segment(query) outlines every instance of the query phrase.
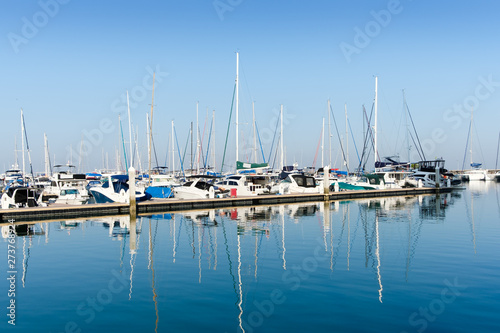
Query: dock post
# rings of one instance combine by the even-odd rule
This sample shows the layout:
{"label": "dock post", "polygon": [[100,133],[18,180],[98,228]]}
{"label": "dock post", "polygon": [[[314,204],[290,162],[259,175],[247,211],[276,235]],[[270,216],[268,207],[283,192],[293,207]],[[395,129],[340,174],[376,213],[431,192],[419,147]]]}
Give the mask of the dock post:
{"label": "dock post", "polygon": [[323,169],[324,176],[323,177],[323,188],[324,200],[327,201],[329,200],[329,191],[330,193],[329,186],[329,170],[330,166],[324,166]]}
{"label": "dock post", "polygon": [[435,183],[436,188],[439,188],[440,186],[440,175],[439,168],[440,167],[436,166],[435,171]]}
{"label": "dock post", "polygon": [[136,209],[135,178],[135,170],[136,169],[131,166],[128,170],[129,184],[129,213],[131,217],[131,219],[135,220],[136,218]]}

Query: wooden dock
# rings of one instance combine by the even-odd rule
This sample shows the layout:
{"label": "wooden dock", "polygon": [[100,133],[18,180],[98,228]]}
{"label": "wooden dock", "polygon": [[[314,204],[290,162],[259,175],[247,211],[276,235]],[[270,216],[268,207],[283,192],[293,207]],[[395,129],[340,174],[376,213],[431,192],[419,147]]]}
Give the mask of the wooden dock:
{"label": "wooden dock", "polygon": [[[276,195],[265,195],[246,197],[189,200],[173,199],[155,199],[137,204],[137,214],[144,215],[159,213],[205,209],[215,209],[248,206],[287,204],[306,202],[332,201],[395,196],[414,196],[424,194],[450,193],[451,188],[410,188],[406,189],[397,189],[331,192],[327,194],[298,194]],[[129,214],[129,204],[110,203],[108,204],[64,205],[50,205],[46,207],[37,207],[17,209],[0,210],[0,223],[5,223],[11,220],[18,222],[57,220],[63,220],[90,217],[120,215]]]}

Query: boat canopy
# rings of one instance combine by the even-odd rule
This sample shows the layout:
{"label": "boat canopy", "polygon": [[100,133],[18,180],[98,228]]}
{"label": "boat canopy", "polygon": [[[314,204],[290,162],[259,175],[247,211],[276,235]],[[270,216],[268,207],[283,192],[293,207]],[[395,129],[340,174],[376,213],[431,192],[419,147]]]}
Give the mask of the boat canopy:
{"label": "boat canopy", "polygon": [[260,169],[269,167],[269,164],[267,163],[249,163],[237,161],[236,163],[237,169],[238,170],[256,169]]}

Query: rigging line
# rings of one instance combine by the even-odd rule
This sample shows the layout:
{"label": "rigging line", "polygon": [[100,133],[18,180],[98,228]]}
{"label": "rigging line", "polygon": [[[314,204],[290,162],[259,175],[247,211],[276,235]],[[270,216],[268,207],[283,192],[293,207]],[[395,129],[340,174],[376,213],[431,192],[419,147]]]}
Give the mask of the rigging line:
{"label": "rigging line", "polygon": [[[279,114],[276,124],[274,133],[273,138],[271,145],[269,154],[268,161],[271,161],[272,150],[273,150],[275,140],[278,127],[278,125],[280,122],[280,120],[281,114]],[[273,169],[274,167],[274,162],[273,164]]]}
{"label": "rigging line", "polygon": [[[263,149],[261,140],[260,135],[258,129],[257,123],[255,123],[255,125],[258,137],[261,150],[263,161],[263,163],[267,163],[266,162]],[[499,135],[499,139],[500,141],[500,137]]]}
{"label": "rigging line", "polygon": [[472,122],[469,123],[469,128],[467,137],[465,149],[463,162],[462,167],[462,171],[464,170],[465,162],[466,159],[468,146],[471,129]]}
{"label": "rigging line", "polygon": [[[484,163],[485,161],[483,153],[481,144],[480,144],[478,132],[477,130],[475,121],[474,120],[473,124],[475,132],[474,133],[476,134],[476,138],[478,143],[479,149],[481,156],[481,163]],[[471,148],[472,150],[472,147]]]}
{"label": "rigging line", "polygon": [[[371,131],[370,123],[373,112],[373,106],[372,104],[372,108],[369,120],[365,108],[363,104],[363,110],[364,120],[366,121],[367,125],[367,133],[365,133],[364,143],[363,147],[363,151],[362,155],[358,169],[358,172],[363,169],[363,171],[365,167],[368,159],[369,153],[371,150],[367,152],[368,144],[367,144],[370,137]],[[366,162],[365,160],[366,157]]]}
{"label": "rigging line", "polygon": [[[417,143],[416,145],[415,139],[412,133],[410,132],[409,131],[410,139],[411,137],[413,143],[415,146],[416,148]],[[416,150],[421,160],[425,160],[425,159],[421,154],[421,153],[417,148]],[[409,160],[408,163],[411,163]]]}
{"label": "rigging line", "polygon": [[119,115],[119,120],[121,136],[122,140],[123,151],[124,155],[125,163],[126,170],[128,171],[128,165],[126,151],[125,147],[125,143],[123,133],[122,125],[120,116]]}
{"label": "rigging line", "polygon": [[[281,138],[281,133],[279,137],[278,136],[278,140],[277,147],[276,148],[274,157],[272,165],[272,166],[273,171],[276,163],[276,162],[278,150],[278,146],[280,142]],[[279,170],[282,171],[284,170]]]}
{"label": "rigging line", "polygon": [[323,128],[320,132],[320,136],[317,147],[315,155],[313,162],[312,167],[315,168],[316,163],[319,150],[320,144],[321,146],[321,141],[323,134]]}
{"label": "rigging line", "polygon": [[209,136],[207,146],[207,151],[204,165],[205,171],[206,169],[206,168],[208,160],[210,148],[210,144],[212,131],[213,126],[213,122],[212,120],[209,132]]}
{"label": "rigging line", "polygon": [[190,137],[190,133],[189,131],[187,138],[185,147],[183,155],[181,161],[182,159],[182,164],[184,163],[185,157],[187,150],[189,142]]}
{"label": "rigging line", "polygon": [[181,159],[179,143],[177,136],[175,127],[174,126],[174,131],[175,139],[177,146],[177,147],[179,158],[181,162],[181,170],[184,177],[185,177],[184,166],[183,168],[184,161],[182,157]]}
{"label": "rigging line", "polygon": [[345,165],[346,165],[347,173],[349,173],[349,169],[343,146],[338,129],[335,116],[334,115],[333,110],[331,104],[330,107],[330,111],[332,115],[335,127],[337,134],[343,157]]}
{"label": "rigging line", "polygon": [[234,101],[236,88],[236,83],[235,83],[233,91],[233,96],[231,104],[230,115],[227,130],[225,143],[224,148],[223,156],[221,164],[221,169],[220,173],[222,174],[223,170],[226,152],[228,137],[229,137],[229,133],[231,121],[232,114]]}
{"label": "rigging line", "polygon": [[422,153],[423,159],[424,160],[426,160],[425,155],[420,142],[417,131],[416,130],[408,105],[406,103],[406,108],[408,112],[408,114],[410,118],[410,120],[418,142],[418,146],[419,146]]}
{"label": "rigging line", "polygon": [[354,134],[351,127],[350,121],[348,118],[348,123],[349,129],[351,133],[351,135],[354,145],[355,149],[358,159],[359,162],[360,160],[360,158],[357,147],[354,137]]}
{"label": "rigging line", "polygon": [[[26,152],[27,150],[30,165],[30,169],[33,181],[35,179],[33,169],[31,158],[30,150],[28,140],[26,128],[26,124],[24,118],[24,113],[22,113],[23,129],[24,127],[24,134],[26,142]],[[23,177],[25,177],[24,174]],[[24,152],[23,153],[24,155]]]}

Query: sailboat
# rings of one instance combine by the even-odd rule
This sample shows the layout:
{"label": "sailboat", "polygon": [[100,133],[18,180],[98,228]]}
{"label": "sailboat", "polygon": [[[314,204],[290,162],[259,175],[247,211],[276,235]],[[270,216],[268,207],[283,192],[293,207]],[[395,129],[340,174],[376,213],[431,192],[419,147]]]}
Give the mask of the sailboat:
{"label": "sailboat", "polygon": [[[471,117],[469,129],[470,147],[470,164],[471,170],[468,170],[463,173],[463,180],[468,181],[483,181],[488,180],[487,173],[488,170],[481,168],[482,163],[473,162],[473,152],[472,137],[473,139],[472,131],[474,123],[473,122],[473,110],[471,110]],[[465,163],[465,155],[464,157],[464,165]],[[467,145],[466,147],[466,153],[467,151]]]}

